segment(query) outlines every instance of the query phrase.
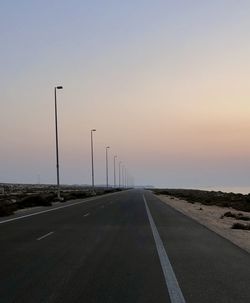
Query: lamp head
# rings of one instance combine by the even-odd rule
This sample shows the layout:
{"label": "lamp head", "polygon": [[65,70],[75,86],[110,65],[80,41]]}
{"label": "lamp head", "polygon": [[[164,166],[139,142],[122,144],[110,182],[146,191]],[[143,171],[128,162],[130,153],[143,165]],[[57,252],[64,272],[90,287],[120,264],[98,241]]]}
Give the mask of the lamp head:
{"label": "lamp head", "polygon": [[56,89],[63,89],[63,86],[56,86]]}

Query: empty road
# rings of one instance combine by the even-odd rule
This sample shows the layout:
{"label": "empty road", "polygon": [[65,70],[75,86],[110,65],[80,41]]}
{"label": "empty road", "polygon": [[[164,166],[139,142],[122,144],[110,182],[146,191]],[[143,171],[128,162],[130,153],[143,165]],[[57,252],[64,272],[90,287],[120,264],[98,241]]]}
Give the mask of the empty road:
{"label": "empty road", "polygon": [[131,190],[113,194],[64,204],[50,208],[35,210],[0,220],[0,271],[0,303],[47,303],[51,302],[120,303],[146,302],[155,303],[212,303],[250,303],[250,255],[246,252],[189,218],[161,202],[149,191]]}

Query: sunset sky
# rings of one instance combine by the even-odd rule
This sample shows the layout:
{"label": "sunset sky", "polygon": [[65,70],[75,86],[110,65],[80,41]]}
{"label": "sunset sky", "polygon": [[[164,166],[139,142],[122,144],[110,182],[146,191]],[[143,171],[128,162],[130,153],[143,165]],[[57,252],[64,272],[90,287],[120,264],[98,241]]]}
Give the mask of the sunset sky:
{"label": "sunset sky", "polygon": [[90,150],[90,129],[95,127],[95,161],[96,183],[105,183],[105,146],[110,145],[110,163],[115,153],[124,163],[137,184],[148,184],[165,187],[240,186],[250,185],[250,0],[125,0],[75,0],[11,1],[3,0],[0,4],[0,68],[1,131],[0,136],[0,182],[19,182],[36,183],[39,175],[42,183],[56,183],[54,112],[54,85],[63,85],[64,89],[58,92],[58,102],[61,179],[62,183],[79,184],[91,182]]}

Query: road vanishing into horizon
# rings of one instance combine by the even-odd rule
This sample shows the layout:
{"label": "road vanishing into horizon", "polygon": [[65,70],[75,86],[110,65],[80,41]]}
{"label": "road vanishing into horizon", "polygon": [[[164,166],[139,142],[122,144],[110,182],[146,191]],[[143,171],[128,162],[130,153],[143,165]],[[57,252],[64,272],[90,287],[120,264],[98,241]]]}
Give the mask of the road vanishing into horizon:
{"label": "road vanishing into horizon", "polygon": [[230,242],[162,202],[149,191],[139,190],[129,190],[113,194],[82,200],[67,202],[58,206],[29,211],[11,217],[1,218],[0,225],[1,256],[0,261],[0,303],[7,303],[65,303],[83,302],[88,303],[132,303],[136,302],[147,303],[237,303],[250,303],[250,255]]}

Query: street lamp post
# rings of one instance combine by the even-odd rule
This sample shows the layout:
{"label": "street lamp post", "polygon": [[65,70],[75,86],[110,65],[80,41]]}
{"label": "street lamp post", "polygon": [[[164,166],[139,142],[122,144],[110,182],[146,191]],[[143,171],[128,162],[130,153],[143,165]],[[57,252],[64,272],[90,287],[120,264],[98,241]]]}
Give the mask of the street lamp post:
{"label": "street lamp post", "polygon": [[119,161],[119,189],[121,186],[121,165],[122,161]]}
{"label": "street lamp post", "polygon": [[126,188],[126,167],[124,167],[124,188]]}
{"label": "street lamp post", "polygon": [[106,149],[106,187],[108,188],[109,187],[108,174],[108,149],[111,147],[107,146]]}
{"label": "street lamp post", "polygon": [[63,87],[61,86],[58,86],[54,87],[55,107],[55,124],[56,142],[56,160],[57,178],[57,196],[58,200],[61,200],[60,191],[60,181],[59,164],[59,152],[58,135],[58,125],[57,108],[57,90],[59,89],[63,89]]}
{"label": "street lamp post", "polygon": [[127,188],[127,169],[125,167],[125,183],[124,181],[125,185],[125,188]]}
{"label": "street lamp post", "polygon": [[124,172],[125,166],[122,166],[122,186],[124,189]]}
{"label": "street lamp post", "polygon": [[116,161],[117,155],[115,155],[114,158],[114,188],[116,188]]}
{"label": "street lamp post", "polygon": [[91,132],[91,160],[92,176],[92,189],[94,194],[95,190],[94,177],[94,156],[93,141],[93,132],[97,131],[95,130],[97,129],[92,129]]}

